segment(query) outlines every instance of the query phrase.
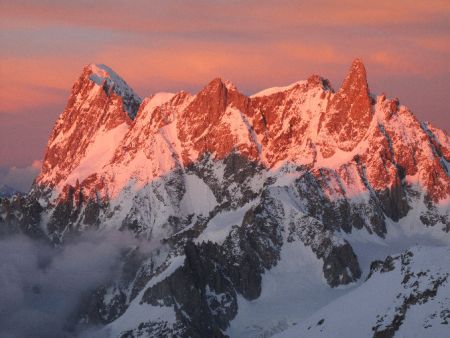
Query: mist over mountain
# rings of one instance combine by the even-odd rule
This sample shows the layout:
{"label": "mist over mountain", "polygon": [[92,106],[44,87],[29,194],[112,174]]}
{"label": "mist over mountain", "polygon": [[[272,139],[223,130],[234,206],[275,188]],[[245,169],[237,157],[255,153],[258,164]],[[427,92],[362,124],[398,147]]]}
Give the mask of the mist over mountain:
{"label": "mist over mountain", "polygon": [[[24,337],[33,332],[43,336],[142,337],[330,337],[446,336],[450,316],[449,255],[450,235],[450,138],[443,130],[418,120],[413,113],[396,99],[371,93],[363,61],[355,58],[340,88],[335,91],[327,79],[316,75],[283,87],[273,87],[246,97],[232,82],[216,77],[197,94],[160,92],[141,99],[121,76],[105,65],[87,64],[73,86],[66,107],[54,125],[38,177],[27,195],[0,199],[0,251],[6,259],[0,267],[3,296],[1,313],[8,313],[0,323],[6,335]],[[20,326],[25,313],[30,321]]]}
{"label": "mist over mountain", "polygon": [[16,193],[14,192],[28,193],[32,185],[34,180],[38,175],[40,171],[42,162],[37,160],[30,165],[25,167],[18,167],[14,166],[10,168],[0,167],[0,195],[4,196],[8,194],[10,195]]}
{"label": "mist over mountain", "polygon": [[2,291],[0,297],[0,337],[67,337],[77,336],[79,332],[75,324],[78,308],[85,298],[100,285],[115,277],[120,271],[123,258],[138,241],[125,232],[100,232],[87,231],[79,236],[68,239],[63,247],[55,247],[41,240],[34,240],[19,234],[0,239],[0,254],[2,258],[0,265],[0,287]]}

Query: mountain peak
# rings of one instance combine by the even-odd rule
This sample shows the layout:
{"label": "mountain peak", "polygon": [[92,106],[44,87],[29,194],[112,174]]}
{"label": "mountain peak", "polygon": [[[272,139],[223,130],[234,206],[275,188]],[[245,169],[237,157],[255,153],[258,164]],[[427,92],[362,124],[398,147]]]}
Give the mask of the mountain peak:
{"label": "mountain peak", "polygon": [[357,69],[364,70],[365,73],[365,67],[362,59],[360,58],[356,58],[352,61],[352,67],[351,65],[352,70],[353,68]]}
{"label": "mountain peak", "polygon": [[216,121],[219,116],[225,109],[227,105],[227,89],[221,78],[215,78],[206,85],[196,96],[194,100],[191,104],[192,110],[195,111],[195,114],[202,113],[213,117],[211,121]]}
{"label": "mountain peak", "polygon": [[78,179],[85,178],[80,174],[80,170],[87,174],[95,172],[109,161],[116,146],[128,130],[142,101],[129,85],[116,73],[110,68],[101,64],[89,64],[84,67],[82,73],[72,88],[72,92],[65,109],[58,119],[48,143],[41,172],[37,179],[37,183],[56,186],[61,182],[65,183],[70,181],[69,174]]}
{"label": "mountain peak", "polygon": [[95,76],[96,77],[103,78],[103,79],[108,78],[119,78],[123,81],[118,74],[114,72],[111,68],[103,64],[96,64],[92,63],[85,66],[85,69],[89,70],[91,73],[91,78],[92,80],[96,80]]}
{"label": "mountain peak", "polygon": [[308,88],[312,88],[319,87],[324,89],[325,90],[329,90],[333,91],[332,87],[329,81],[329,80],[326,79],[318,75],[314,75],[316,74],[312,75],[306,80],[306,84]]}
{"label": "mountain peak", "polygon": [[208,83],[196,96],[191,105],[192,110],[196,112],[196,114],[201,113],[210,116],[211,121],[216,121],[218,118],[225,110],[228,105],[232,104],[238,108],[243,109],[245,98],[237,89],[235,85],[230,81],[221,79],[219,76]]}
{"label": "mountain peak", "polygon": [[[353,61],[348,74],[343,82],[341,87],[331,101],[327,109],[326,115],[323,118],[325,129],[334,139],[338,148],[345,151],[350,151],[359,143],[365,134],[372,118],[372,101],[370,96],[365,67],[360,58]],[[325,157],[331,156],[334,152],[326,150]]]}
{"label": "mountain peak", "polygon": [[237,91],[237,89],[235,85],[229,80],[223,79],[220,77],[216,77],[207,84],[202,91],[216,91],[222,89],[220,88],[224,88],[229,91]]}
{"label": "mountain peak", "polygon": [[117,86],[126,87],[130,87],[126,83],[121,76],[120,76],[113,70],[109,67],[103,64],[96,64],[92,63],[87,65],[83,69],[83,75],[98,85],[103,85],[105,81],[111,81]]}
{"label": "mountain peak", "polygon": [[369,95],[369,90],[367,80],[367,76],[365,67],[361,59],[357,58],[353,60],[353,61],[349,71],[341,87],[340,91],[345,92],[353,91],[358,90],[362,93],[365,92]]}
{"label": "mountain peak", "polygon": [[103,87],[103,88],[108,96],[111,91],[122,98],[123,102],[123,107],[131,119],[135,118],[138,109],[142,100],[125,81],[125,80],[109,67],[103,64],[94,64],[92,63],[84,67],[83,76],[86,76],[89,80],[94,82],[95,84]]}

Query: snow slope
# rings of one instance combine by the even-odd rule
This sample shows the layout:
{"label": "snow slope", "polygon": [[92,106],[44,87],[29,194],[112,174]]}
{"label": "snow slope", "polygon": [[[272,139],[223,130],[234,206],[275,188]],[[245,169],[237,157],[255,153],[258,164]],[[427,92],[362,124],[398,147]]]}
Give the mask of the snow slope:
{"label": "snow slope", "polygon": [[393,256],[381,270],[373,272],[369,279],[361,285],[345,295],[333,301],[291,328],[275,336],[280,337],[366,337],[390,336],[394,334],[398,337],[432,337],[441,338],[448,337],[450,313],[450,249],[446,247],[425,247],[419,246],[411,249],[399,255]]}

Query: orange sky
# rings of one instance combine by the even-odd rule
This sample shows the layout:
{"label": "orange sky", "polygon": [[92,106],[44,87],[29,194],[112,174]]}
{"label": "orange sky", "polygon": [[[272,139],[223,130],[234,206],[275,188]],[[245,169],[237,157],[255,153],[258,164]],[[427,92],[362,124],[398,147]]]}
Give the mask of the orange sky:
{"label": "orange sky", "polygon": [[263,88],[287,84],[305,78],[314,73],[330,79],[334,88],[338,88],[353,58],[360,57],[365,61],[372,92],[400,98],[402,104],[409,106],[421,120],[427,120],[444,129],[450,130],[450,1],[309,1],[247,1],[131,1],[0,1],[0,172],[12,166],[25,167],[42,158],[46,142],[54,122],[63,109],[72,85],[84,65],[93,62],[106,64],[120,74],[143,97],[157,91],[196,91],[216,76],[232,80],[242,92],[250,94]]}

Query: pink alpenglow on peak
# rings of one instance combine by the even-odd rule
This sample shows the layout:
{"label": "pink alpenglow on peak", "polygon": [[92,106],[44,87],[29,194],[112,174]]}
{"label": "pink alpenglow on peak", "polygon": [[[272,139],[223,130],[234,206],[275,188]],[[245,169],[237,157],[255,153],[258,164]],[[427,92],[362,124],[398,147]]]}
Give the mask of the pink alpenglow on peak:
{"label": "pink alpenglow on peak", "polygon": [[323,115],[320,126],[325,134],[331,136],[333,144],[324,143],[322,151],[324,157],[329,157],[336,151],[336,147],[341,150],[350,151],[361,141],[368,129],[373,116],[372,102],[367,81],[365,67],[360,59],[355,59],[353,62],[349,72],[339,90],[330,101],[328,105],[326,114]]}
{"label": "pink alpenglow on peak", "polygon": [[35,186],[49,186],[61,192],[79,182],[85,194],[114,198],[133,182],[138,187],[142,187],[177,170],[182,170],[202,160],[205,156],[220,161],[237,154],[274,172],[289,164],[311,168],[313,175],[321,176],[321,170],[331,170],[348,194],[353,196],[375,189],[380,191],[394,189],[405,181],[418,185],[435,202],[447,200],[450,195],[448,168],[449,141],[445,132],[419,123],[407,108],[382,96],[375,100],[369,91],[365,67],[360,59],[355,59],[339,91],[334,92],[328,81],[316,75],[288,86],[271,88],[249,97],[243,94],[230,82],[216,78],[195,95],[184,93],[156,93],[141,101],[119,76],[104,65],[88,65],[74,86],[67,107],[58,120],[49,141],[42,169]]}
{"label": "pink alpenglow on peak", "polygon": [[141,100],[127,84],[107,66],[90,64],[84,68],[82,73],[73,86],[71,94],[65,109],[58,119],[48,142],[42,169],[36,183],[55,186],[69,183],[74,184],[77,180],[83,181],[88,173],[100,171],[107,164],[123,136],[129,128],[140,104]]}

